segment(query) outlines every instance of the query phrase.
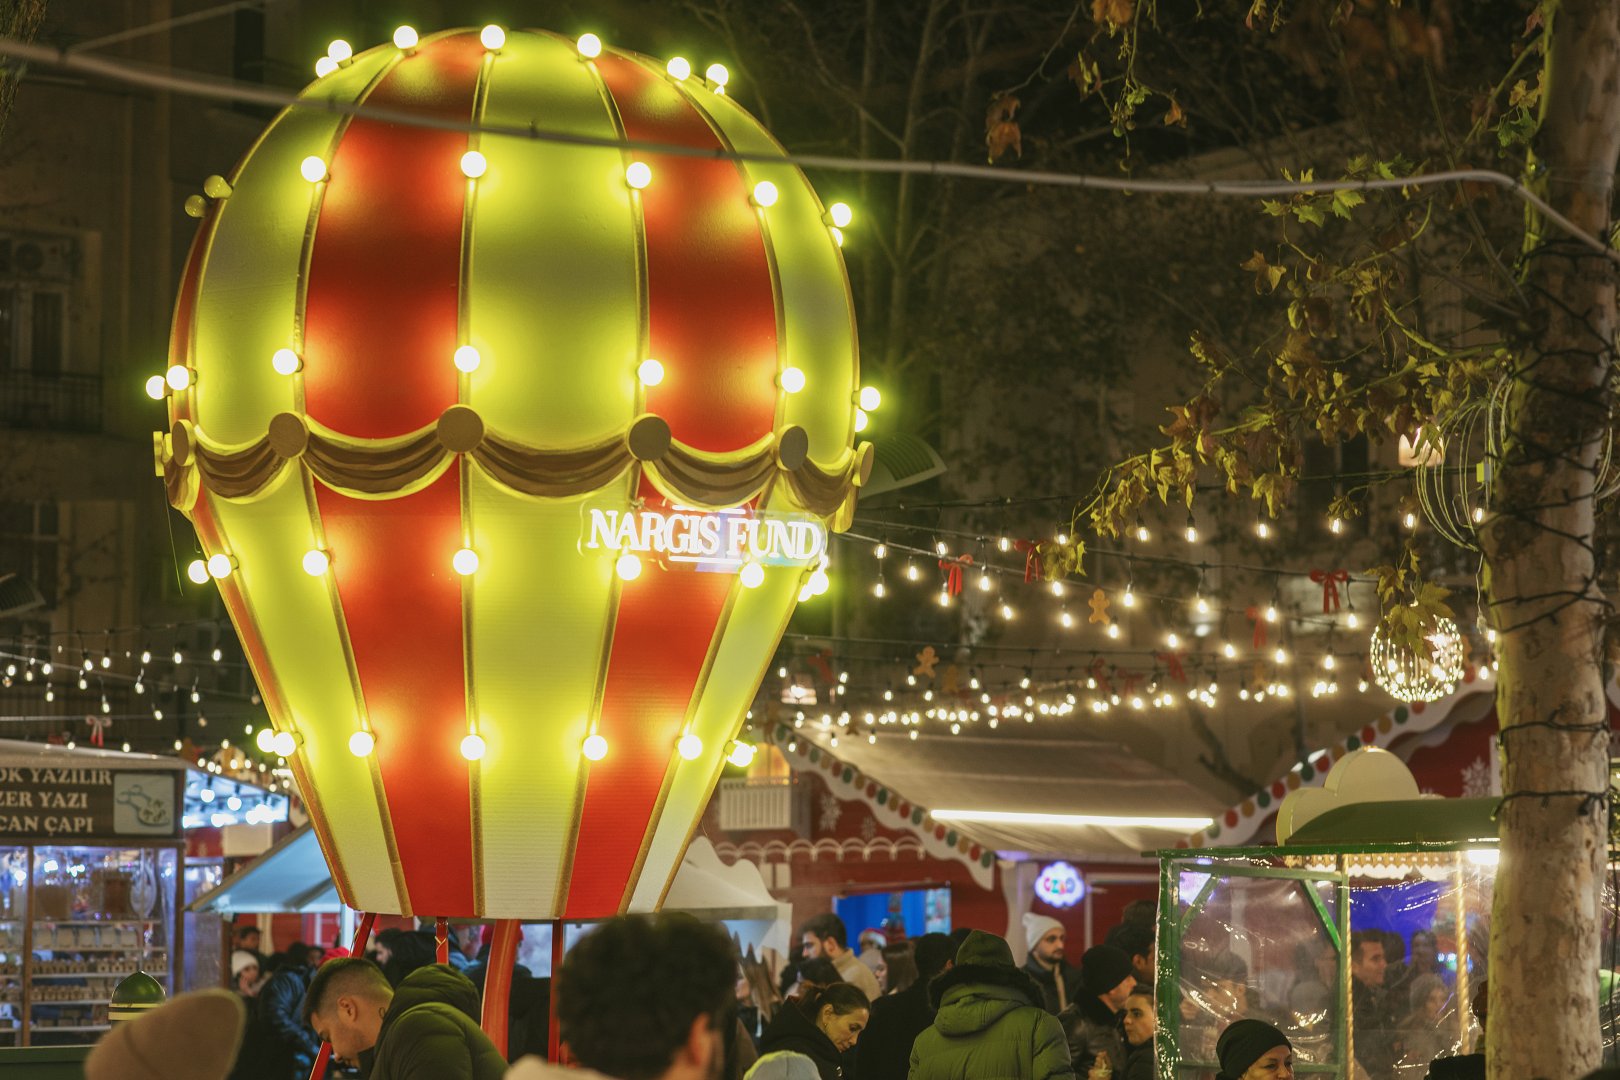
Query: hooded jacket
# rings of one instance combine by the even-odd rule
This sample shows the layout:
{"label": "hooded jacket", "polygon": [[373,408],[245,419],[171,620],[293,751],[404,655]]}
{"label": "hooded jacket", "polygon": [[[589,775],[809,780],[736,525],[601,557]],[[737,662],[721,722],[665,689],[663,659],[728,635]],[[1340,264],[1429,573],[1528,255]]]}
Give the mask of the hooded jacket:
{"label": "hooded jacket", "polygon": [[[1042,990],[1046,1010],[1055,1015],[1084,994],[1080,970],[1064,961],[1059,961],[1055,970],[1048,970],[1042,966],[1032,953],[1027,959],[1022,969],[1032,977]],[[1059,979],[1062,980],[1063,993],[1060,1002]]]}
{"label": "hooded jacket", "polygon": [[506,1070],[506,1061],[476,1023],[480,1006],[477,991],[466,977],[444,965],[432,965],[410,972],[397,987],[392,1003],[384,1016],[376,1046],[360,1055],[361,1072],[369,1080],[500,1080]]}
{"label": "hooded jacket", "polygon": [[1061,1025],[1045,1010],[1042,989],[1027,973],[1010,965],[959,963],[929,984],[930,999],[937,1011],[933,1024],[916,1038],[910,1057],[909,1080],[1071,1080],[1074,1076]]}
{"label": "hooded jacket", "polygon": [[822,1080],[839,1080],[843,1077],[842,1056],[835,1045],[805,1013],[795,1000],[788,1000],[780,1005],[762,1036],[760,1047],[761,1055],[781,1051],[789,1051],[805,1055],[813,1061]]}
{"label": "hooded jacket", "polygon": [[917,1037],[933,1023],[935,1008],[929,997],[929,984],[920,980],[902,992],[878,998],[872,1004],[868,1025],[860,1035],[856,1047],[856,1072],[859,1080],[903,1080],[907,1075],[912,1047]]}

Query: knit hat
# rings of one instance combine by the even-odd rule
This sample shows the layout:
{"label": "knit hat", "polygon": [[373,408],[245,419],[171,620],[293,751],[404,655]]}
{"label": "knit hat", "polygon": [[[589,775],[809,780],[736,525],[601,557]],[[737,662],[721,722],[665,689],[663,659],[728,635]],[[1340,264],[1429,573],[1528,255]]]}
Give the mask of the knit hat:
{"label": "knit hat", "polygon": [[85,1063],[85,1080],[223,1080],[233,1067],[246,1022],[246,1011],[238,996],[229,990],[213,989],[179,995],[166,1004],[114,1028],[97,1043]]}
{"label": "knit hat", "polygon": [[779,1051],[761,1055],[745,1075],[745,1080],[819,1080],[819,1073],[814,1060],[804,1054],[786,1051]]}
{"label": "knit hat", "polygon": [[956,964],[960,966],[975,965],[1014,968],[1011,949],[1002,937],[979,930],[972,930],[959,948],[956,957]]}
{"label": "knit hat", "polygon": [[249,967],[259,967],[259,960],[253,953],[243,950],[236,950],[232,952],[230,965],[231,973],[233,980]]}
{"label": "knit hat", "polygon": [[1081,970],[1082,982],[1087,993],[1098,996],[1108,993],[1134,974],[1130,958],[1123,950],[1107,945],[1097,945],[1086,951],[1081,958]]}
{"label": "knit hat", "polygon": [[1291,1047],[1290,1041],[1275,1027],[1257,1019],[1242,1019],[1231,1024],[1220,1034],[1216,1047],[1216,1054],[1221,1066],[1217,1080],[1239,1080],[1247,1070],[1267,1052],[1281,1046]]}
{"label": "knit hat", "polygon": [[1022,917],[1026,938],[1026,948],[1032,952],[1042,938],[1053,929],[1064,929],[1063,924],[1054,918],[1033,912],[1025,912]]}

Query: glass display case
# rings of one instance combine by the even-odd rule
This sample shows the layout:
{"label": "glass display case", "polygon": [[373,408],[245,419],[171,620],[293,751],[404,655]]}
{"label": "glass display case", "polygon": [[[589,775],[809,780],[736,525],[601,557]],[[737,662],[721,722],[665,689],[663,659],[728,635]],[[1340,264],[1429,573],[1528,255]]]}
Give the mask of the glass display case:
{"label": "glass display case", "polygon": [[105,846],[52,843],[0,846],[0,1046],[42,1046],[92,1042],[108,1027],[107,1005],[118,980],[139,969],[153,976],[172,994],[182,944],[177,916],[181,898],[178,871],[184,853],[179,843]]}

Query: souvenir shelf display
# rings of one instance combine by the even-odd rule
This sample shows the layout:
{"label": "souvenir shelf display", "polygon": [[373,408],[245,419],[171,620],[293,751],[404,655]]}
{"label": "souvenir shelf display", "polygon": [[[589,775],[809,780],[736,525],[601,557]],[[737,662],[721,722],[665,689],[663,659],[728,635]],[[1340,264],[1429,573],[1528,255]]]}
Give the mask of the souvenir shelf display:
{"label": "souvenir shelf display", "polygon": [[0,848],[0,1046],[56,1045],[91,1042],[108,1028],[108,1003],[119,981],[139,969],[173,992],[174,959],[177,955],[177,871],[181,854],[178,845],[136,847],[27,844]]}

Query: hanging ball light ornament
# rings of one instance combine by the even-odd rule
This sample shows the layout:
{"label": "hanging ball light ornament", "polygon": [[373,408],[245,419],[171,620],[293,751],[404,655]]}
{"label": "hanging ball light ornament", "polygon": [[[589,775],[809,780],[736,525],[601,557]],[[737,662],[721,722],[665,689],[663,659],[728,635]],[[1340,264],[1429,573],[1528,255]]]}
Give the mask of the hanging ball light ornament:
{"label": "hanging ball light ornament", "polygon": [[1453,693],[1463,674],[1464,654],[1462,638],[1454,621],[1444,617],[1437,617],[1424,629],[1422,646],[1416,649],[1392,641],[1384,624],[1380,623],[1372,635],[1370,661],[1374,679],[1380,687],[1396,699],[1406,702],[1432,702]]}
{"label": "hanging ball light ornament", "polygon": [[[590,919],[658,908],[808,575],[816,581],[830,531],[849,527],[872,452],[855,438],[860,377],[846,269],[815,190],[760,123],[710,81],[672,78],[663,62],[582,37],[478,27],[401,37],[354,54],[279,115],[228,178],[233,193],[206,206],[179,289],[169,359],[179,381],[156,452],[170,501],[193,521],[204,552],[239,560],[216,584],[257,678],[276,733],[267,740],[293,773],[343,901],[360,911],[468,918]],[[569,140],[481,139],[463,128],[564,128]],[[802,388],[777,382],[785,367],[803,374]]]}

